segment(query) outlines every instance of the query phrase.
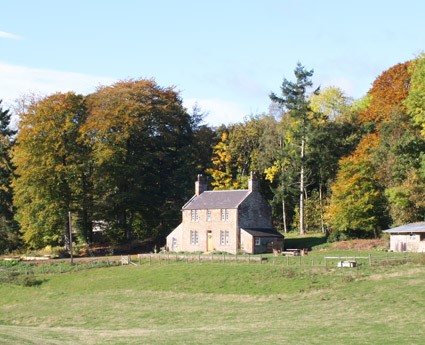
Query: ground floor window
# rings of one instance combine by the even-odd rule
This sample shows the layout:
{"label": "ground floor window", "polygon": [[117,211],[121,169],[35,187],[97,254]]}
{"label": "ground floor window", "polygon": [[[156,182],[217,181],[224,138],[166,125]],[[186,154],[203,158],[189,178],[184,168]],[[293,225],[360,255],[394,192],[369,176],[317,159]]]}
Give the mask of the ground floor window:
{"label": "ground floor window", "polygon": [[220,244],[223,245],[228,245],[229,243],[229,231],[225,230],[225,231],[223,230],[221,231],[220,232]]}
{"label": "ground floor window", "polygon": [[260,245],[261,243],[261,238],[259,237],[255,237],[255,245]]}
{"label": "ground floor window", "polygon": [[198,231],[190,231],[190,241],[191,245],[197,245],[199,242]]}

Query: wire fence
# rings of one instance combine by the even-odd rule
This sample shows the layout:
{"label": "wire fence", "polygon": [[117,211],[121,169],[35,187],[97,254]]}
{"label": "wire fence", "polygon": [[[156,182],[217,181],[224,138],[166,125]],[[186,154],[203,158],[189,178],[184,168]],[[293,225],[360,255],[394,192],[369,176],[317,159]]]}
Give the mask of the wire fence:
{"label": "wire fence", "polygon": [[106,258],[96,259],[72,262],[65,260],[56,260],[29,262],[14,260],[0,261],[0,283],[12,283],[12,284],[28,286],[41,284],[43,280],[42,277],[51,274],[56,274],[74,272],[96,268],[116,266],[121,264],[119,260]]}
{"label": "wire fence", "polygon": [[378,266],[391,266],[414,262],[425,264],[425,254],[414,255],[406,253],[402,254],[390,253],[383,255],[349,256],[341,255],[337,256],[299,255],[276,256],[266,255],[252,255],[248,254],[234,255],[226,253],[196,254],[168,253],[126,255],[119,257],[106,257],[77,260],[72,263],[68,260],[32,261],[28,262],[16,260],[0,261],[0,283],[9,283],[26,286],[39,285],[50,274],[58,274],[105,267],[132,265],[136,266],[182,264],[200,264],[211,263],[225,265],[233,264],[250,265],[277,265],[285,267],[297,267],[354,268]]}
{"label": "wire fence", "polygon": [[396,254],[392,255],[374,255],[370,254],[365,256],[348,256],[344,255],[334,256],[312,256],[304,255],[270,256],[244,254],[240,255],[234,255],[226,253],[198,254],[160,253],[156,254],[140,254],[133,261],[140,265],[169,264],[179,262],[191,263],[195,262],[200,263],[204,262],[229,263],[265,264],[272,265],[312,267],[320,266],[325,267],[350,267],[373,266],[383,266],[401,264],[406,263],[413,260],[417,260],[418,256],[405,253],[401,255]]}

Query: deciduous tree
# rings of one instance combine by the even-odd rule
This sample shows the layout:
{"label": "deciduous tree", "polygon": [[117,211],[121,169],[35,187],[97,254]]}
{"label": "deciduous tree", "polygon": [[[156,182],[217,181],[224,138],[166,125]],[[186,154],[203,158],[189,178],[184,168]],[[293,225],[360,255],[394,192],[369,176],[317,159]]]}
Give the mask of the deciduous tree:
{"label": "deciduous tree", "polygon": [[86,118],[87,114],[83,96],[70,92],[65,94],[58,93],[40,99],[32,98],[28,99],[20,113],[20,121],[17,142],[13,151],[13,162],[16,167],[16,177],[13,183],[15,196],[14,203],[17,209],[16,218],[20,223],[24,241],[29,247],[37,248],[50,244],[63,243],[63,231],[68,228],[68,212],[76,212],[81,216],[85,211],[83,202],[85,190],[84,185],[87,175],[86,164],[87,154],[86,149],[79,143],[80,129]]}
{"label": "deciduous tree", "polygon": [[419,58],[411,62],[410,71],[412,74],[410,86],[409,93],[404,103],[409,113],[413,117],[414,123],[422,129],[422,135],[425,136],[425,52],[419,56]]}
{"label": "deciduous tree", "polygon": [[341,232],[351,236],[356,235],[377,236],[381,228],[388,226],[388,218],[386,214],[386,205],[383,193],[383,188],[379,185],[379,181],[376,177],[371,157],[371,149],[377,146],[379,138],[376,134],[369,134],[362,139],[355,152],[351,155],[342,159],[339,163],[340,167],[335,182],[332,186],[332,194],[330,204],[327,211],[327,215],[329,219],[333,233],[337,234]]}
{"label": "deciduous tree", "polygon": [[11,185],[11,181],[14,173],[14,168],[11,161],[10,152],[14,143],[14,136],[17,131],[10,129],[11,118],[11,114],[9,110],[2,107],[2,100],[0,100],[0,253],[14,249],[15,249],[19,242],[18,237],[18,225],[14,220],[13,197],[13,193]]}
{"label": "deciduous tree", "polygon": [[178,222],[180,207],[187,193],[188,185],[192,191],[192,180],[195,175],[192,149],[195,150],[192,127],[193,122],[183,105],[179,95],[172,87],[162,88],[155,81],[142,79],[121,81],[109,86],[102,87],[88,97],[89,116],[84,128],[87,143],[91,145],[93,151],[96,218],[108,225],[108,234],[116,241],[126,241],[136,238],[161,235]]}

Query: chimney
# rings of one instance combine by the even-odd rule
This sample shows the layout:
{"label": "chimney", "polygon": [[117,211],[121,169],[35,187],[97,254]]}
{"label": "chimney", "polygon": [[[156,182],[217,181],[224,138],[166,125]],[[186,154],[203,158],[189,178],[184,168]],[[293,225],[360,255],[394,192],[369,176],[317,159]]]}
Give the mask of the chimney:
{"label": "chimney", "polygon": [[250,177],[248,181],[248,190],[251,192],[255,191],[259,191],[259,182],[256,175],[252,170],[250,176]]}
{"label": "chimney", "polygon": [[198,196],[207,190],[207,184],[206,180],[204,176],[200,174],[197,175],[197,180],[195,183],[195,195]]}

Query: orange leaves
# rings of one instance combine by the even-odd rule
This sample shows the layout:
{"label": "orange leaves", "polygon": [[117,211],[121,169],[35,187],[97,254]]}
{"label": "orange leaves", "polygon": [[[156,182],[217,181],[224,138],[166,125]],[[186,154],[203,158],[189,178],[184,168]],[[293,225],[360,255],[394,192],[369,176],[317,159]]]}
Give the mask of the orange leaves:
{"label": "orange leaves", "polygon": [[409,69],[410,62],[404,62],[396,65],[385,71],[375,80],[371,89],[368,93],[371,99],[369,107],[365,111],[361,112],[358,119],[360,123],[365,123],[370,122],[378,124],[389,119],[389,116],[398,112],[405,112],[406,109],[403,103],[408,95],[410,84],[411,73]]}

